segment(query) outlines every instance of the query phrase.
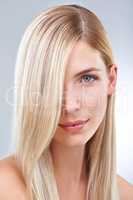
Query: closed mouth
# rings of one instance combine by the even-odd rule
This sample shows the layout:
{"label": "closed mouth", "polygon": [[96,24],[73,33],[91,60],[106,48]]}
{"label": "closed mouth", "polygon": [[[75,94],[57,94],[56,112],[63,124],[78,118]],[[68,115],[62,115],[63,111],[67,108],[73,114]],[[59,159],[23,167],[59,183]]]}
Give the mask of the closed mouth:
{"label": "closed mouth", "polygon": [[59,126],[64,127],[72,127],[85,124],[89,119],[86,120],[82,121],[84,120],[80,121],[82,120],[74,122],[70,122],[63,124],[59,124]]}

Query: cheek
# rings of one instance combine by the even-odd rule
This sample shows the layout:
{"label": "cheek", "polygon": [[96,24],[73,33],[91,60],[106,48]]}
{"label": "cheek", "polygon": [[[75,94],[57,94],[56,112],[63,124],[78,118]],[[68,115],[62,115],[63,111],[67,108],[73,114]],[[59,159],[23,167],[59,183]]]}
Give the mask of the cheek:
{"label": "cheek", "polygon": [[99,93],[97,96],[94,107],[93,108],[94,113],[95,115],[98,119],[101,118],[102,119],[103,118],[106,111],[107,105],[107,93],[105,92],[106,93],[102,92],[104,93]]}
{"label": "cheek", "polygon": [[105,114],[107,103],[107,88],[106,88],[101,85],[101,86],[102,87],[92,88],[87,91],[83,93],[82,94],[81,99],[80,103],[81,101],[81,106],[83,110],[88,110],[90,114],[90,115],[94,116],[95,115],[99,116],[97,115],[103,116],[104,112]]}

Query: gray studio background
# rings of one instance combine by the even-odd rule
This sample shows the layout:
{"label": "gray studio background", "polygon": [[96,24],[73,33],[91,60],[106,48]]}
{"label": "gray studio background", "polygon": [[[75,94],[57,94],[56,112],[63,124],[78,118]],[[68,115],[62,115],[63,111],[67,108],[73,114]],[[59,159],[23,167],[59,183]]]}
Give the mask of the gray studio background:
{"label": "gray studio background", "polygon": [[21,1],[15,0],[1,0],[0,3],[0,159],[8,155],[13,151],[13,147],[11,147],[11,129],[13,105],[13,95],[12,91],[14,78],[14,70],[17,51],[21,38],[26,27],[30,23],[34,16],[38,14],[42,10],[54,5],[73,3],[76,3],[85,6],[96,13],[103,23],[104,24],[110,38],[118,66],[118,80],[117,87],[116,110],[117,145],[117,168],[118,174],[125,178],[125,179],[131,183],[133,183],[133,121],[132,123],[133,111],[133,94],[132,90],[133,80],[133,55],[132,51],[133,37],[133,0],[115,0],[110,1],[104,0],[65,1],[57,0],[50,1],[40,0],[37,1],[33,0],[25,0]]}

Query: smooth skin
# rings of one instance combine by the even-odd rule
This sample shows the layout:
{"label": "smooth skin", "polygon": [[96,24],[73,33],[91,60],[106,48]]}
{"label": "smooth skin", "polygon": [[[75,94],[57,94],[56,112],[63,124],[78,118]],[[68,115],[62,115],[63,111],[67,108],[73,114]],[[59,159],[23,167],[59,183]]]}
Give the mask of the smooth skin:
{"label": "smooth skin", "polygon": [[[64,123],[71,121],[86,119],[90,119],[86,126],[81,130],[80,134],[71,134],[59,127],[57,129],[54,137],[51,143],[51,149],[53,160],[56,160],[55,166],[55,172],[57,183],[59,190],[60,199],[65,200],[65,197],[70,200],[81,200],[85,199],[86,184],[86,180],[84,162],[83,158],[84,156],[84,151],[86,142],[94,135],[103,118],[104,114],[106,110],[107,102],[107,96],[113,94],[116,86],[117,73],[117,69],[116,65],[112,65],[109,74],[107,74],[105,65],[98,51],[92,48],[84,42],[81,41],[76,44],[71,53],[69,58],[68,63],[65,79],[64,88],[64,99],[62,109],[62,113],[60,123]],[[24,182],[20,173],[16,165],[15,160],[13,160],[13,156],[10,156],[0,161],[0,199],[5,200],[13,199],[14,200],[29,200],[28,195],[25,188]],[[133,200],[133,186],[121,177],[118,174],[118,185],[120,193],[121,200]],[[81,71],[92,68],[97,68],[97,70],[92,70],[81,75]],[[69,190],[70,196],[67,195]],[[67,186],[67,192],[66,189],[66,184]],[[73,187],[75,190],[74,192]]]}

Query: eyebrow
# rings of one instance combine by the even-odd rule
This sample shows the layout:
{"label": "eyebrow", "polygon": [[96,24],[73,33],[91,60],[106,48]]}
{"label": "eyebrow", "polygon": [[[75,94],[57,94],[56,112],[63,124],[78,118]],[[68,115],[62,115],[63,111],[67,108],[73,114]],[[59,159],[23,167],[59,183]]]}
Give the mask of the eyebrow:
{"label": "eyebrow", "polygon": [[79,72],[80,73],[75,74],[74,77],[77,77],[85,73],[87,73],[93,71],[101,71],[101,69],[93,67],[92,67],[90,68],[89,68]]}

